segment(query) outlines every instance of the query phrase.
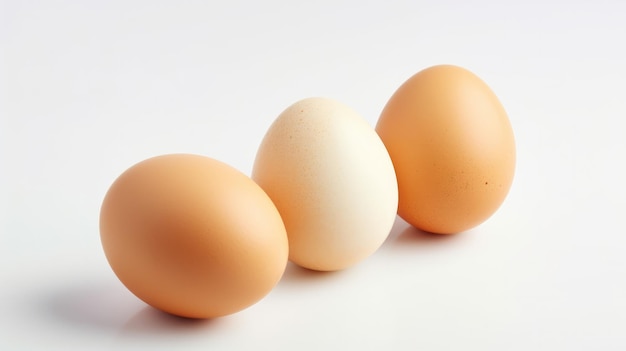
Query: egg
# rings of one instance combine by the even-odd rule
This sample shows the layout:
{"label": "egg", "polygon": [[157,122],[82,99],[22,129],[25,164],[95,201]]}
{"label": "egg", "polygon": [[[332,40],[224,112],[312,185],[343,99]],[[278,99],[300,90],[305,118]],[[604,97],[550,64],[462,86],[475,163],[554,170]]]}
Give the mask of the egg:
{"label": "egg", "polygon": [[493,214],[505,199],[512,183],[515,169],[515,144],[513,131],[505,109],[488,85],[473,73],[461,67],[450,65],[441,65],[428,68],[411,77],[397,89],[384,108],[375,127],[390,155],[396,172],[399,190],[399,203],[398,214],[410,224],[425,231],[446,234],[464,231],[479,225]]}
{"label": "egg", "polygon": [[258,150],[251,176],[266,192],[275,204],[285,224],[289,243],[289,259],[297,265],[313,270],[330,271],[345,269],[373,254],[387,238],[396,216],[398,196],[396,180],[392,162],[382,142],[373,128],[351,108],[335,100],[327,98],[308,98],[295,103],[282,112],[269,128]]}
{"label": "egg", "polygon": [[174,154],[154,157],[138,163],[127,170],[114,181],[103,200],[100,215],[100,237],[106,257],[115,274],[130,291],[151,306],[174,315],[193,318],[213,318],[237,312],[255,303],[267,294],[277,284],[285,269],[288,257],[288,247],[285,227],[275,206],[262,189],[246,175],[219,161],[204,156],[185,154]]}

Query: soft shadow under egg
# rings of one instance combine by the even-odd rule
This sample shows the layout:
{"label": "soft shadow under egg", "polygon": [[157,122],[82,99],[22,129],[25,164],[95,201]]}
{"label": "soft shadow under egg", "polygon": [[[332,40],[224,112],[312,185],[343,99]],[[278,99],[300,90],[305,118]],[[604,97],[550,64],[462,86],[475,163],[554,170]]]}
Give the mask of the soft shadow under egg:
{"label": "soft shadow under egg", "polygon": [[297,285],[309,283],[320,283],[325,281],[334,280],[345,274],[345,270],[333,271],[317,271],[298,266],[292,262],[289,262],[279,284],[283,286],[288,285]]}
{"label": "soft shadow under egg", "polygon": [[122,326],[119,337],[134,338],[147,336],[152,337],[159,336],[163,337],[181,335],[206,334],[207,332],[228,325],[227,318],[199,319],[180,317],[161,311],[150,306],[146,306],[128,319],[128,321]]}
{"label": "soft shadow under egg", "polygon": [[48,318],[52,318],[57,322],[67,324],[73,328],[104,332],[116,329],[121,325],[130,311],[141,307],[141,302],[124,291],[118,285],[87,281],[82,281],[73,285],[65,286],[45,295],[41,300],[42,310]]}
{"label": "soft shadow under egg", "polygon": [[428,232],[415,227],[408,225],[396,238],[395,243],[403,245],[408,244],[429,244],[444,243],[450,241],[457,240],[459,236],[464,233],[446,234],[440,234]]}

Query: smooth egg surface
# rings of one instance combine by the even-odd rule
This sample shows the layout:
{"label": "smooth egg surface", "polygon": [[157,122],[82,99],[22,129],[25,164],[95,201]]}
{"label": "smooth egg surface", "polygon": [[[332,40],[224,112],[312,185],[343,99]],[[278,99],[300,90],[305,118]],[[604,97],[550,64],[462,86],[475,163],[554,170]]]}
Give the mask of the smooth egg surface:
{"label": "smooth egg surface", "polygon": [[392,162],[382,142],[372,127],[352,109],[335,100],[326,98],[308,98],[295,103],[282,112],[268,130],[259,148],[251,176],[267,193],[274,202],[284,221],[289,241],[289,259],[302,267],[315,270],[330,271],[343,269],[353,265],[375,252],[387,237],[395,219],[398,199],[396,180]]}
{"label": "smooth egg surface", "polygon": [[102,245],[110,266],[125,286],[139,298],[156,308],[175,315],[194,318],[212,318],[234,313],[253,304],[269,293],[283,275],[288,257],[288,247],[285,229],[277,209],[262,189],[246,175],[223,163],[207,157],[185,154],[173,154],[154,157],[134,165],[117,178],[105,196],[100,212],[100,230]]}
{"label": "smooth egg surface", "polygon": [[446,234],[460,232],[476,226],[491,216],[503,202],[512,183],[515,167],[515,142],[512,128],[504,108],[492,90],[478,77],[466,69],[451,65],[440,65],[428,68],[409,78],[392,96],[382,111],[376,129],[391,156],[397,176],[399,191],[399,215],[410,224],[426,231]]}

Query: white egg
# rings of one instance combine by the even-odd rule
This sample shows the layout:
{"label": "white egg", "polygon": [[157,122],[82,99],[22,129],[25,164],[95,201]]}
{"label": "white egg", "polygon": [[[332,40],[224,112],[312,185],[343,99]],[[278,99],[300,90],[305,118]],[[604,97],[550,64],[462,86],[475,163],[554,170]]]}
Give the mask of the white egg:
{"label": "white egg", "polygon": [[397,182],[392,162],[386,148],[373,128],[352,109],[337,101],[326,98],[308,98],[291,105],[276,119],[267,132],[259,148],[253,168],[252,177],[266,192],[276,205],[285,224],[289,242],[289,259],[302,267],[325,271],[340,270],[353,265],[374,253],[386,239],[395,220],[398,203],[398,193]]}

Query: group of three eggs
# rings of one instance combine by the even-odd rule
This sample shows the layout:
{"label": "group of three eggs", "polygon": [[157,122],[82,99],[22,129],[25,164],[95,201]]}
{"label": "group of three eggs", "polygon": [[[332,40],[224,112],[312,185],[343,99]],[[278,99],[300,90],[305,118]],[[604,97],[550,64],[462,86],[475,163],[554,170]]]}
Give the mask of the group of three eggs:
{"label": "group of three eggs", "polygon": [[419,72],[406,81],[390,98],[374,129],[352,109],[334,100],[323,98],[304,99],[288,107],[271,125],[258,149],[251,178],[224,163],[204,156],[183,154],[157,156],[135,164],[116,179],[105,196],[100,212],[100,235],[106,257],[115,274],[130,291],[149,305],[169,313],[189,318],[213,318],[233,313],[252,305],[266,295],[280,280],[288,260],[307,269],[326,271],[340,270],[356,264],[376,251],[388,236],[397,214],[412,225],[429,232],[444,234],[457,233],[478,225],[494,213],[506,196],[512,182],[515,165],[515,146],[513,132],[504,108],[489,87],[473,73],[457,66],[439,65]]}

